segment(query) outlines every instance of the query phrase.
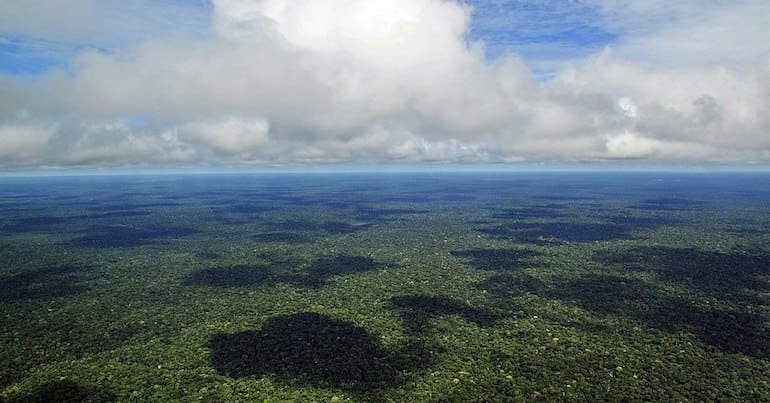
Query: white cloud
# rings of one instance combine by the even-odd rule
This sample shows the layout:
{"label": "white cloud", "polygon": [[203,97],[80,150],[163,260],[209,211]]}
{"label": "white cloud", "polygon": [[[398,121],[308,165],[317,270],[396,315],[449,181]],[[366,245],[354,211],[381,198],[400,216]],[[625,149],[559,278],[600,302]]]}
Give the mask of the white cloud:
{"label": "white cloud", "polygon": [[627,97],[622,97],[617,101],[617,105],[620,109],[625,117],[632,119],[636,118],[638,115],[638,109],[636,105],[631,98]]}
{"label": "white cloud", "polygon": [[628,159],[650,157],[664,147],[662,142],[654,139],[646,138],[635,133],[626,131],[620,134],[607,137],[606,146],[607,155],[609,158]]}
{"label": "white cloud", "polygon": [[26,162],[27,159],[34,159],[42,153],[46,147],[48,142],[54,134],[56,129],[54,126],[0,124],[0,157],[6,164],[15,165]]}
{"label": "white cloud", "polygon": [[268,141],[269,129],[269,123],[263,119],[242,119],[234,117],[228,117],[220,120],[187,123],[181,130],[183,136],[194,141],[198,141],[220,152],[233,155],[248,154]]}
{"label": "white cloud", "polygon": [[[211,14],[213,38],[156,37],[110,53],[87,51],[77,55],[69,72],[53,71],[34,80],[8,77],[0,81],[0,131],[11,140],[0,143],[0,155],[18,155],[29,164],[98,165],[190,163],[221,164],[311,162],[404,161],[491,162],[533,160],[651,159],[740,161],[766,159],[770,145],[770,59],[732,54],[730,65],[706,63],[653,64],[624,39],[615,50],[607,49],[586,61],[563,69],[554,79],[544,83],[534,80],[525,61],[513,55],[487,61],[482,43],[467,43],[471,10],[457,2],[441,0],[216,0]],[[672,29],[663,19],[644,26],[627,13],[628,31],[653,44],[655,36]],[[600,5],[608,16],[627,5],[643,15],[652,9],[609,0]],[[694,30],[700,21],[714,21],[722,10],[714,6],[688,26]],[[673,13],[680,16],[694,9],[688,8]]]}
{"label": "white cloud", "polygon": [[767,134],[770,129],[770,122],[765,111],[770,100],[767,83],[770,76],[770,59],[753,62],[743,67],[729,69],[724,67],[679,69],[654,69],[618,59],[608,50],[581,67],[565,71],[552,84],[568,89],[573,93],[586,93],[605,94],[626,97],[634,101],[636,117],[631,120],[632,126],[637,131],[647,132],[654,137],[694,142],[729,148],[767,148],[770,144],[770,139]]}
{"label": "white cloud", "polygon": [[160,132],[143,130],[133,126],[123,119],[71,123],[67,125],[61,125],[49,144],[50,153],[46,159],[49,165],[80,166],[161,164],[175,162],[189,161],[197,156],[198,152],[180,140],[173,131]]}

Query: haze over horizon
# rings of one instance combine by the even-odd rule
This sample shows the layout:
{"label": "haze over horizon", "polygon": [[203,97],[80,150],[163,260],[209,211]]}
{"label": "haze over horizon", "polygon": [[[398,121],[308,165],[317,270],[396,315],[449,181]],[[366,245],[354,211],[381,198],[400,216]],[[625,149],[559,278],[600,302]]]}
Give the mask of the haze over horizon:
{"label": "haze over horizon", "polygon": [[554,166],[600,162],[620,167],[636,164],[689,166],[718,165],[768,167],[770,155],[770,43],[761,39],[770,37],[770,3],[759,0],[701,2],[692,0],[634,2],[626,0],[525,1],[375,0],[140,0],[0,1],[0,171],[82,168],[229,167],[461,164],[513,166],[531,164]]}

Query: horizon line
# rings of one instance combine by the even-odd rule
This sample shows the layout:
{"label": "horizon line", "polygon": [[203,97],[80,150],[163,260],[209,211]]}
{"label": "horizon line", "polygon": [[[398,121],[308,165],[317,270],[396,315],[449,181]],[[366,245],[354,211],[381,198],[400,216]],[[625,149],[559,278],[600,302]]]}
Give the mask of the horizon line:
{"label": "horizon line", "polygon": [[23,177],[135,176],[256,174],[367,174],[386,173],[390,174],[427,173],[579,173],[696,173],[704,174],[715,173],[770,173],[770,167],[763,164],[752,165],[716,164],[681,165],[677,164],[613,164],[609,166],[598,163],[580,164],[538,164],[494,165],[490,164],[480,165],[455,165],[449,164],[429,165],[311,165],[241,167],[210,167],[206,168],[190,167],[92,168],[47,168],[0,171],[0,178]]}

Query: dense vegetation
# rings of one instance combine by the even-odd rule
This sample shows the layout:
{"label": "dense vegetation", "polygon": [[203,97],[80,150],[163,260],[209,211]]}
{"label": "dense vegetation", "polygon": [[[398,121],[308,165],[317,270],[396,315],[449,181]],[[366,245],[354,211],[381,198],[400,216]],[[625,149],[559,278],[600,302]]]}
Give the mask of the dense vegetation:
{"label": "dense vegetation", "polygon": [[0,188],[0,400],[19,401],[203,400],[208,401],[261,400],[381,401],[428,400],[725,400],[770,401],[770,177],[763,174],[505,174],[333,175],[242,175],[54,178],[4,178]]}

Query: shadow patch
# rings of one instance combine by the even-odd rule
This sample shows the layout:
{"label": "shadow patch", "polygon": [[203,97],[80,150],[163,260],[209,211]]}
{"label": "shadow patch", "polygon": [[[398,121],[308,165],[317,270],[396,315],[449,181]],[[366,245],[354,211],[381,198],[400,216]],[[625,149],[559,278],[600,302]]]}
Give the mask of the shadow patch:
{"label": "shadow patch", "polygon": [[47,215],[38,216],[13,219],[14,223],[3,225],[0,229],[3,232],[10,234],[16,234],[28,232],[45,232],[51,229],[52,226],[63,224],[67,221],[66,217],[53,216]]}
{"label": "shadow patch", "polygon": [[223,210],[233,213],[250,215],[264,213],[264,212],[273,210],[276,208],[269,206],[264,206],[252,204],[244,203],[239,204],[235,204],[227,207]]}
{"label": "shadow patch", "polygon": [[639,215],[611,215],[604,218],[615,224],[627,227],[630,230],[660,227],[664,226],[681,224],[683,220],[670,216],[646,215],[641,216]]}
{"label": "shadow patch", "polygon": [[271,232],[255,235],[254,238],[255,240],[262,243],[279,243],[298,244],[309,243],[313,242],[313,238],[304,235],[288,232]]}
{"label": "shadow patch", "polygon": [[268,262],[258,265],[243,265],[231,267],[215,267],[196,271],[187,276],[183,281],[183,285],[194,286],[221,287],[225,288],[234,287],[254,287],[284,283],[290,284],[300,287],[309,287],[314,288],[326,286],[332,276],[351,274],[381,269],[385,266],[369,257],[338,255],[336,256],[322,256],[303,268],[303,262],[290,257],[278,258],[270,256],[262,257]]}
{"label": "shadow patch", "polygon": [[67,266],[47,267],[25,271],[4,279],[0,283],[0,301],[6,303],[31,299],[66,297],[83,292],[87,289],[85,285],[87,279],[83,277],[84,273],[91,271],[92,267]]}
{"label": "shadow patch", "polygon": [[233,378],[271,376],[282,382],[324,388],[339,388],[372,397],[400,384],[401,371],[427,366],[427,357],[420,355],[404,355],[397,351],[389,351],[380,344],[378,338],[362,328],[347,322],[316,313],[299,313],[269,318],[259,331],[248,331],[231,334],[218,334],[211,338],[207,346],[211,351],[211,363],[217,371]]}
{"label": "shadow patch", "polygon": [[671,294],[653,283],[633,278],[619,276],[594,274],[572,279],[553,278],[551,282],[545,282],[523,273],[506,274],[491,277],[478,285],[499,299],[499,304],[510,305],[510,298],[533,294],[545,299],[560,300],[577,305],[586,310],[603,315],[611,315],[641,322],[646,326],[671,333],[688,332],[707,344],[721,351],[729,353],[739,353],[765,359],[770,358],[770,332],[764,324],[764,318],[759,314],[721,308],[706,308],[695,304],[686,298]]}
{"label": "shadow patch", "polygon": [[155,226],[143,227],[121,226],[100,226],[87,229],[84,235],[74,238],[69,244],[77,246],[103,248],[120,247],[131,247],[155,243],[159,240],[177,238],[190,236],[199,232],[193,228],[185,227],[165,227]]}
{"label": "shadow patch", "polygon": [[770,292],[770,256],[760,254],[705,252],[690,248],[649,247],[628,250],[623,253],[595,253],[594,258],[597,262],[624,270],[646,271],[655,273],[659,278],[698,290],[719,299],[732,301],[740,304],[751,303],[768,303],[768,298],[763,298],[758,294]]}
{"label": "shadow patch", "polygon": [[527,267],[533,263],[533,259],[543,254],[536,251],[521,249],[471,249],[473,250],[452,251],[451,255],[462,259],[468,264],[477,269],[495,271],[501,271],[518,270]]}
{"label": "shadow patch", "polygon": [[681,198],[669,197],[671,198],[659,198],[642,200],[640,203],[630,207],[639,210],[664,211],[699,211],[704,210],[706,203],[701,201]]}
{"label": "shadow patch", "polygon": [[511,298],[523,296],[528,294],[543,295],[547,294],[548,286],[541,280],[531,275],[521,272],[512,272],[495,275],[478,284],[476,287],[481,290],[486,291],[499,299],[504,300]]}
{"label": "shadow patch", "polygon": [[320,287],[328,284],[331,277],[339,275],[344,275],[364,272],[378,270],[385,266],[369,257],[359,256],[335,255],[337,256],[324,256],[317,259],[309,265],[303,274],[286,277],[284,280],[298,286],[313,287]]}
{"label": "shadow patch", "polygon": [[425,332],[430,325],[431,319],[442,316],[453,315],[457,315],[468,321],[473,322],[480,326],[491,326],[498,318],[496,315],[489,311],[473,307],[466,303],[442,296],[415,295],[392,297],[389,303],[399,311],[405,324],[407,331],[411,334],[420,334]]}
{"label": "shadow patch", "polygon": [[127,210],[150,209],[160,207],[177,207],[182,206],[181,204],[168,202],[160,202],[138,203],[107,203],[93,202],[100,204],[87,209],[94,211],[122,211]]}
{"label": "shadow patch", "polygon": [[627,226],[609,223],[588,223],[584,224],[574,223],[528,223],[514,222],[486,228],[480,228],[476,231],[502,239],[507,239],[522,243],[529,243],[543,246],[547,245],[569,243],[584,243],[615,240],[632,239],[632,229]]}
{"label": "shadow patch", "polygon": [[319,279],[327,279],[333,276],[362,272],[376,270],[383,266],[370,257],[338,255],[339,256],[332,256],[322,257],[318,259],[308,268],[308,272],[311,277]]}
{"label": "shadow patch", "polygon": [[[538,195],[532,196],[533,199],[544,200],[564,201],[569,202],[592,202],[598,200],[598,198],[594,196],[582,196],[576,195],[572,196],[568,195],[560,195],[555,194],[551,195]],[[554,189],[554,193],[558,193],[562,191],[561,189]]]}
{"label": "shadow patch", "polygon": [[512,219],[552,219],[564,217],[564,213],[560,210],[566,208],[561,206],[557,207],[533,206],[528,206],[526,207],[521,207],[501,209],[499,212],[491,215],[492,218],[511,220]]}
{"label": "shadow patch", "polygon": [[90,214],[72,217],[70,219],[94,219],[111,218],[134,217],[147,216],[152,213],[148,211],[119,211],[111,211],[95,214]]}

